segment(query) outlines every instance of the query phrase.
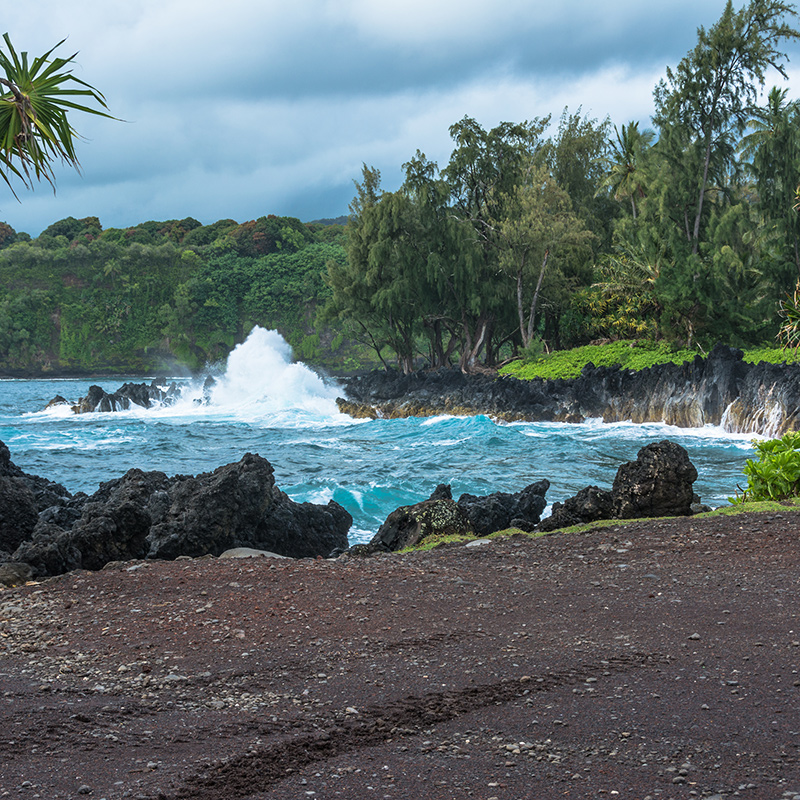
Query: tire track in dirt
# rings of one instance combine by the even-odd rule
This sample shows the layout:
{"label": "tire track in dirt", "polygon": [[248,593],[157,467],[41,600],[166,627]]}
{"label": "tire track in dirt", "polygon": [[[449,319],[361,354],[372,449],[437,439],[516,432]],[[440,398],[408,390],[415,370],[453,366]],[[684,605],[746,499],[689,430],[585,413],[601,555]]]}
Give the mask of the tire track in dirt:
{"label": "tire track in dirt", "polygon": [[281,741],[215,765],[189,778],[169,800],[238,800],[268,789],[286,778],[289,773],[361,748],[383,743],[387,737],[399,738],[417,735],[432,725],[442,723],[490,705],[507,703],[527,694],[540,693],[581,683],[600,674],[620,674],[668,663],[670,658],[662,654],[633,652],[596,663],[581,664],[571,669],[548,672],[542,675],[500,680],[494,683],[420,696],[410,696],[387,704],[367,707],[355,717],[340,713],[327,718],[317,718],[289,740]]}

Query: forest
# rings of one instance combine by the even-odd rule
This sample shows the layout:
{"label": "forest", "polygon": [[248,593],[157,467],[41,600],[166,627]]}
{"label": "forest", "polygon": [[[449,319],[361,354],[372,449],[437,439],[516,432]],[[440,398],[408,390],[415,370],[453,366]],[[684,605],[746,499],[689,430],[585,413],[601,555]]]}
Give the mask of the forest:
{"label": "forest", "polygon": [[130,373],[197,370],[222,360],[256,325],[281,330],[299,357],[324,364],[331,349],[344,351],[327,328],[321,337],[316,326],[317,311],[331,294],[323,279],[330,265],[346,261],[343,225],[304,224],[293,218],[269,216],[240,224],[228,219],[204,226],[194,219],[143,223],[129,229],[103,229],[98,217],[61,219],[33,239],[0,224],[0,368],[7,374],[78,374],[96,371]]}
{"label": "forest", "polygon": [[303,360],[346,370],[378,363],[403,370],[458,365],[465,373],[493,368],[509,360],[601,341],[638,340],[704,352],[717,341],[738,346],[797,343],[800,326],[800,103],[774,82],[786,77],[787,45],[798,39],[794,6],[774,0],[753,0],[737,11],[729,1],[714,26],[698,29],[696,46],[655,86],[652,127],[593,118],[579,108],[487,128],[467,115],[449,128],[454,150],[442,167],[417,150],[403,166],[404,182],[395,192],[382,189],[380,171],[364,164],[345,225],[310,223],[272,215],[240,224],[230,219],[203,226],[193,218],[103,230],[98,217],[57,221],[35,239],[0,225],[0,368],[6,372],[87,370],[150,371],[184,365],[192,371],[222,358],[256,325],[279,329]]}

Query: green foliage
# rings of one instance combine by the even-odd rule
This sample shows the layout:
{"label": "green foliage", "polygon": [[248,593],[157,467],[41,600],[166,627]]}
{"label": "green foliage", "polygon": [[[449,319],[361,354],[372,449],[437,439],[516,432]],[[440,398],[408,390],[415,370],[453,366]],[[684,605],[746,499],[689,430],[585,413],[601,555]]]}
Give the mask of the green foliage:
{"label": "green foliage", "polygon": [[742,471],[748,479],[748,486],[741,494],[729,499],[733,503],[742,503],[752,501],[776,501],[798,496],[800,492],[800,432],[789,432],[779,439],[753,442],[758,456],[757,460],[748,459]]}
{"label": "green foliage", "polygon": [[[256,324],[280,330],[305,358],[330,358],[329,343],[336,333],[315,329],[316,309],[330,294],[322,278],[329,262],[343,262],[346,256],[340,245],[314,241],[297,249],[311,233],[282,218],[273,217],[285,249],[259,257],[241,257],[232,246],[219,247],[219,239],[238,225],[224,220],[211,226],[207,236],[197,220],[150,221],[128,229],[104,231],[96,216],[79,220],[68,218],[52,224],[36,241],[16,241],[0,249],[0,369],[30,372],[64,369],[150,371],[176,358],[195,370],[224,357]],[[191,247],[180,243],[191,236],[195,242]]]}
{"label": "green foliage", "polygon": [[800,280],[798,280],[793,294],[781,301],[779,313],[782,321],[779,330],[778,339],[783,343],[784,349],[792,348],[796,355],[800,349]]}
{"label": "green foliage", "polygon": [[[77,53],[65,58],[52,55],[65,39],[44,54],[29,61],[27,52],[17,53],[7,33],[3,35],[6,51],[0,51],[0,152],[0,177],[11,187],[11,177],[17,177],[29,188],[34,180],[44,179],[52,184],[54,179],[53,162],[63,162],[77,169],[79,164],[75,148],[77,135],[68,118],[68,113],[80,112],[111,118],[103,109],[107,108],[103,95],[91,85],[72,75],[71,67]],[[94,105],[83,104],[84,99]]]}
{"label": "green foliage", "polygon": [[761,347],[747,350],[744,351],[743,360],[746,362],[756,364],[763,362],[774,364],[791,363],[796,363],[800,362],[800,353],[796,350],[788,350],[783,348],[769,347]]}
{"label": "green foliage", "polygon": [[553,353],[542,356],[531,362],[515,361],[499,370],[501,374],[507,374],[522,379],[564,379],[578,377],[585,366],[590,363],[596,366],[618,366],[626,369],[639,370],[663,363],[673,363],[680,364],[693,359],[699,353],[689,350],[674,350],[667,342],[652,343],[629,341],[620,341],[602,345],[591,345]]}
{"label": "green foliage", "polygon": [[[573,378],[579,376],[584,366],[591,363],[597,366],[616,366],[631,370],[640,370],[664,363],[681,364],[703,354],[696,350],[675,348],[666,341],[624,340],[596,345],[590,345],[543,355],[534,342],[521,359],[512,362],[501,369],[500,373],[523,379],[540,378],[544,379]],[[743,361],[750,363],[766,362],[775,364],[800,362],[800,352],[788,352],[784,349],[772,347],[761,347],[743,351]]]}

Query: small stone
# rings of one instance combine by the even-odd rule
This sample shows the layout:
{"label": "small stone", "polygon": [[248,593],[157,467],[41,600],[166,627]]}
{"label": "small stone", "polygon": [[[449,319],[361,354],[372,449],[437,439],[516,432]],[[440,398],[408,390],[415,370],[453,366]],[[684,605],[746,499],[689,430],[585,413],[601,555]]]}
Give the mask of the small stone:
{"label": "small stone", "polygon": [[698,640],[701,638],[699,634],[695,632],[688,637],[689,640]]}
{"label": "small stone", "polygon": [[92,793],[92,789],[87,785],[82,785],[77,789],[77,793],[80,794],[85,795],[90,794]]}

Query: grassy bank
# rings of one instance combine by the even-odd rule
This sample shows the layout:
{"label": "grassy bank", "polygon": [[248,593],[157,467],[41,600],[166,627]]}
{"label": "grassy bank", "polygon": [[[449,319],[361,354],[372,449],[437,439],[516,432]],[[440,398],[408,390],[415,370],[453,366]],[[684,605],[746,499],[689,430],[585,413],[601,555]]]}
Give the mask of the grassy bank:
{"label": "grassy bank", "polygon": [[[699,350],[677,349],[665,343],[624,340],[600,345],[592,345],[540,355],[532,359],[519,359],[501,368],[500,373],[523,379],[541,378],[546,379],[564,379],[578,377],[585,365],[591,363],[597,366],[617,366],[632,370],[640,370],[664,363],[680,364],[692,360],[698,355],[705,356]],[[799,361],[797,352],[773,347],[763,347],[744,351],[744,360],[751,363],[767,362],[772,363],[793,363]]]}

